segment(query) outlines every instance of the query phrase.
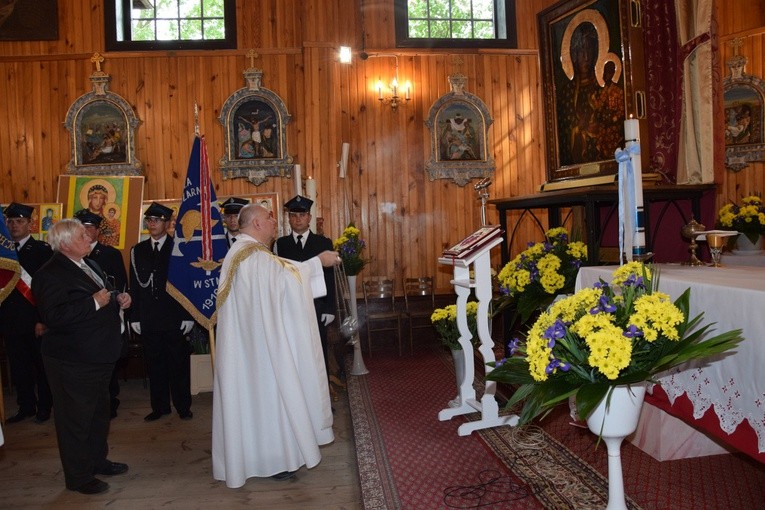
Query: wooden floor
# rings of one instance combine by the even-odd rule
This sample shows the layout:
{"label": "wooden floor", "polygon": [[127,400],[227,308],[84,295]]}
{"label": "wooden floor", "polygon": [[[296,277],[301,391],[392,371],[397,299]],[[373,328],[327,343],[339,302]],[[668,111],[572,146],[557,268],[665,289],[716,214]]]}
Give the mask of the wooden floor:
{"label": "wooden floor", "polygon": [[[269,510],[292,509],[362,509],[362,505],[349,407],[346,393],[339,393],[340,400],[333,402],[335,442],[322,448],[322,462],[310,471],[303,467],[294,479],[284,482],[251,477],[241,489],[230,489],[212,478],[211,443],[212,393],[203,393],[193,397],[193,420],[182,421],[174,414],[151,423],[144,422],[143,417],[150,412],[148,391],[140,379],[122,383],[121,406],[112,424],[109,440],[111,460],[130,464],[128,474],[102,478],[111,484],[110,490],[100,495],[88,496],[66,490],[57,449],[53,421],[38,425],[32,420],[4,425],[5,446],[0,447],[0,508],[112,508],[116,509],[179,508],[234,508],[240,506]],[[6,417],[16,413],[15,396],[5,393]]]}

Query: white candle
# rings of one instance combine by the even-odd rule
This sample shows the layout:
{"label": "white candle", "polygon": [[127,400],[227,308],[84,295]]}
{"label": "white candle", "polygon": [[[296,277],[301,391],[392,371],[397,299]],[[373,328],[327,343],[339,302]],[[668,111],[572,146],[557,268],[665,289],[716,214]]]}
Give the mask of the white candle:
{"label": "white candle", "polygon": [[295,182],[295,195],[302,195],[302,183],[301,168],[299,164],[295,164],[293,172],[293,178]]}
{"label": "white candle", "polygon": [[625,120],[624,124],[624,128],[625,138],[626,142],[639,141],[640,137],[639,128],[639,120],[634,118],[630,118]]}
{"label": "white candle", "polygon": [[[631,154],[631,161],[632,164],[636,211],[632,212],[635,214],[635,229],[633,233],[633,256],[639,257],[646,254],[645,227],[645,219],[644,202],[642,180],[642,165],[641,156],[638,149],[638,154]],[[639,123],[638,119],[630,118],[625,120],[624,124],[625,142],[625,148],[629,150],[635,145],[640,150],[640,136]]]}
{"label": "white candle", "polygon": [[310,227],[311,231],[316,232],[316,199],[317,195],[316,180],[309,176],[306,181],[306,186],[305,186],[307,198],[314,202],[311,208],[311,214]]}

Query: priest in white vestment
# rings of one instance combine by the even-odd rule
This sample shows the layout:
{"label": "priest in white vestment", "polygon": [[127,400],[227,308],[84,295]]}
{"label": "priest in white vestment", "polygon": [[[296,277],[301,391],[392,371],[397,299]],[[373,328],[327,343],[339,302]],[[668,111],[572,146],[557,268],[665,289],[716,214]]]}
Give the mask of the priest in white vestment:
{"label": "priest in white vestment", "polygon": [[232,488],[241,487],[249,477],[270,477],[285,479],[304,465],[309,469],[321,461],[319,446],[333,442],[333,422],[327,378],[313,301],[324,286],[322,266],[330,267],[341,262],[337,252],[326,251],[304,263],[289,261],[273,255],[268,248],[276,233],[276,221],[267,209],[252,203],[240,211],[240,233],[224,259],[217,298],[218,309],[217,342],[214,377],[212,444],[213,476]]}

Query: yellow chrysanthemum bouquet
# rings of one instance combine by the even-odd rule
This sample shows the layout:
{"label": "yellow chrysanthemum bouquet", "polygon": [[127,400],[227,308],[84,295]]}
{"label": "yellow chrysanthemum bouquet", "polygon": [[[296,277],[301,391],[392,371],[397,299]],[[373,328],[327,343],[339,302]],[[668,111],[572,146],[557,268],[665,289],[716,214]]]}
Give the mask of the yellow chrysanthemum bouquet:
{"label": "yellow chrysanthemum bouquet", "polygon": [[511,325],[515,325],[517,319],[521,319],[517,326],[523,326],[535,311],[546,308],[558,295],[573,292],[576,276],[581,265],[587,258],[587,247],[583,242],[569,240],[568,230],[560,226],[547,231],[543,242],[529,243],[529,247],[505,265],[498,276],[501,295],[495,299],[494,313],[498,314],[508,309],[513,313]]}
{"label": "yellow chrysanthemum bouquet", "polygon": [[702,315],[688,320],[690,288],[673,303],[667,295],[657,291],[658,272],[636,261],[620,266],[614,273],[611,284],[601,282],[555,302],[539,316],[528,332],[525,343],[516,338],[508,344],[510,357],[496,362],[486,379],[518,385],[518,389],[508,402],[508,408],[524,400],[519,422],[526,423],[572,396],[576,396],[578,414],[585,419],[607,394],[609,386],[631,384],[651,379],[654,375],[693,359],[702,358],[731,349],[742,340],[741,330],[731,331],[706,339],[710,325],[701,326]]}
{"label": "yellow chrysanthemum bouquet", "polygon": [[366,245],[365,241],[360,237],[361,233],[359,229],[351,222],[344,230],[341,236],[333,241],[333,247],[339,254],[342,260],[345,271],[348,276],[358,275],[368,261],[362,257],[362,252]]}
{"label": "yellow chrysanthemum bouquet", "polygon": [[[461,350],[462,348],[459,342],[460,334],[457,324],[457,314],[456,305],[449,305],[444,308],[435,309],[431,316],[431,321],[442,343],[451,350]],[[470,302],[466,303],[466,315],[468,328],[472,335],[471,341],[475,345],[478,339],[477,326],[477,318],[478,302]]]}
{"label": "yellow chrysanthemum bouquet", "polygon": [[718,212],[717,223],[718,227],[725,229],[732,229],[737,231],[746,235],[752,243],[755,243],[760,235],[765,235],[765,206],[763,203],[762,198],[756,195],[752,195],[743,198],[740,205],[730,203],[723,206]]}

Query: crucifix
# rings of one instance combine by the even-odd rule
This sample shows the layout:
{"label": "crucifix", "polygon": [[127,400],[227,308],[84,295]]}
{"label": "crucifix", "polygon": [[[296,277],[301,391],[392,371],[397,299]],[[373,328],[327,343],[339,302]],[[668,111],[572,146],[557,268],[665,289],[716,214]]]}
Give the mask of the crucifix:
{"label": "crucifix", "polygon": [[254,49],[250,49],[246,55],[248,59],[249,57],[250,63],[250,68],[254,67],[254,59],[259,57],[259,55]]}
{"label": "crucifix", "polygon": [[99,53],[97,52],[96,51],[90,59],[91,62],[95,64],[97,73],[101,73],[101,64],[104,60],[104,57]]}
{"label": "crucifix", "polygon": [[729,42],[729,45],[733,48],[734,56],[738,56],[739,54],[739,48],[744,45],[743,38],[735,38]]}

